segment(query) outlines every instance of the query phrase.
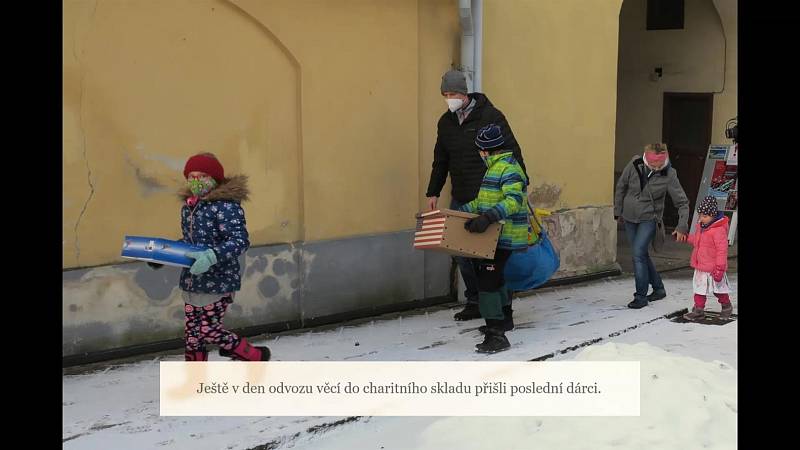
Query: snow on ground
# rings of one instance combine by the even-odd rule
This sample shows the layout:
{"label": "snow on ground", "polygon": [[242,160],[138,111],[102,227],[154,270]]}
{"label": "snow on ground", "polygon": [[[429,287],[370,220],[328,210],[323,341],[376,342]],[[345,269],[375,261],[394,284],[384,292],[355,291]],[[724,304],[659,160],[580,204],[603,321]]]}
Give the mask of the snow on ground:
{"label": "snow on ground", "polygon": [[[663,316],[691,306],[691,271],[665,275],[668,297],[638,311],[625,308],[633,293],[633,278],[619,277],[570,286],[543,289],[527,297],[513,300],[516,329],[508,334],[512,349],[490,356],[474,353],[474,345],[482,340],[477,330],[482,321],[453,322],[454,309],[432,308],[299,332],[283,333],[252,341],[258,345],[268,344],[276,360],[475,360],[529,360],[542,357],[558,360],[577,358],[601,359],[632,358],[642,360],[642,418],[491,418],[191,417],[160,417],[158,405],[158,361],[182,359],[181,351],[170,354],[63,377],[63,436],[65,449],[229,449],[328,448],[365,449],[456,448],[448,441],[464,433],[473,438],[461,440],[458,448],[469,448],[466,442],[495,436],[498,448],[554,448],[547,445],[559,441],[558,448],[688,448],[735,448],[735,424],[736,322],[721,326],[672,323]],[[577,435],[595,439],[588,447],[567,447],[568,442],[581,442]],[[736,275],[730,274],[735,315],[737,311]],[[494,434],[479,424],[493,424]],[[714,395],[698,401],[701,392]],[[707,308],[719,308],[713,298]],[[509,441],[525,438],[515,447]],[[213,352],[210,360],[224,360]],[[572,436],[559,442],[561,435]],[[644,342],[649,345],[624,345]]]}
{"label": "snow on ground", "polygon": [[511,450],[546,449],[572,450],[633,449],[665,450],[670,449],[711,449],[728,450],[736,448],[737,407],[737,370],[724,362],[705,362],[695,358],[673,354],[646,343],[630,344],[605,343],[585,348],[571,359],[583,361],[641,361],[641,415],[637,417],[394,417],[375,417],[341,427],[322,436],[307,435],[297,441],[293,449],[300,450],[365,449],[403,450],[428,450],[452,448],[471,450],[503,448]]}

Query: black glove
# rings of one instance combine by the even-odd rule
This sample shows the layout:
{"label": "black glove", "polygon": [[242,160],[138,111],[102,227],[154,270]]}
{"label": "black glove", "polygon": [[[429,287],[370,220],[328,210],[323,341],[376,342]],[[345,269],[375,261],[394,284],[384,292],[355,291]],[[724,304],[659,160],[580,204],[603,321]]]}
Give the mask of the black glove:
{"label": "black glove", "polygon": [[163,264],[156,263],[152,262],[146,262],[147,265],[151,268],[155,270],[159,269],[163,267]]}
{"label": "black glove", "polygon": [[467,230],[472,233],[481,233],[485,232],[488,227],[492,222],[488,216],[484,214],[477,217],[469,219],[465,222],[464,227]]}

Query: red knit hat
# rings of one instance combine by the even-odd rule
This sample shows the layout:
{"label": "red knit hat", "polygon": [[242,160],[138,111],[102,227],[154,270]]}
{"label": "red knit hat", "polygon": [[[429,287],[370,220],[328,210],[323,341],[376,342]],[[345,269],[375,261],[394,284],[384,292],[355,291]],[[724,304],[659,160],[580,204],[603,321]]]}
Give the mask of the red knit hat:
{"label": "red knit hat", "polygon": [[220,162],[215,157],[205,154],[197,154],[188,159],[185,165],[183,173],[185,178],[188,178],[189,173],[196,171],[206,173],[220,183],[224,180],[224,169]]}

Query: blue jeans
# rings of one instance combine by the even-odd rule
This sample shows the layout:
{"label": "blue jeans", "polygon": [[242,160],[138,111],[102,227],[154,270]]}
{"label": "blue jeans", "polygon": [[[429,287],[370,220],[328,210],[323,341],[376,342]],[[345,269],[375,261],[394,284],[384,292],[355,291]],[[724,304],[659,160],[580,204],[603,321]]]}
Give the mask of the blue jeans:
{"label": "blue jeans", "polygon": [[[467,303],[471,303],[477,306],[478,302],[478,294],[479,290],[477,273],[471,259],[466,257],[454,256],[454,258],[459,267],[466,288],[464,293]],[[463,205],[455,199],[451,199],[450,209],[456,210]]]}
{"label": "blue jeans", "polygon": [[656,231],[656,222],[652,220],[639,223],[633,223],[625,221],[625,229],[629,243],[632,247],[636,291],[635,296],[635,300],[643,300],[647,298],[648,288],[651,284],[654,291],[664,290],[664,284],[653,263],[648,254],[648,247],[654,236]]}

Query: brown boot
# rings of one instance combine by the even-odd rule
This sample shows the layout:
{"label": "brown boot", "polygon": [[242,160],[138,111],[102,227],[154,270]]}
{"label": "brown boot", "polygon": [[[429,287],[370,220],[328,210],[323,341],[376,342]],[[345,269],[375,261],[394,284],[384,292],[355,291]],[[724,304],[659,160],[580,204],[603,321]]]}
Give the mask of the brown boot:
{"label": "brown boot", "polygon": [[693,307],[692,311],[688,313],[683,315],[684,318],[692,321],[702,319],[705,317],[704,308]]}
{"label": "brown boot", "polygon": [[732,309],[732,303],[723,303],[722,306],[720,314],[720,318],[723,319],[729,319],[731,316],[733,307]]}

